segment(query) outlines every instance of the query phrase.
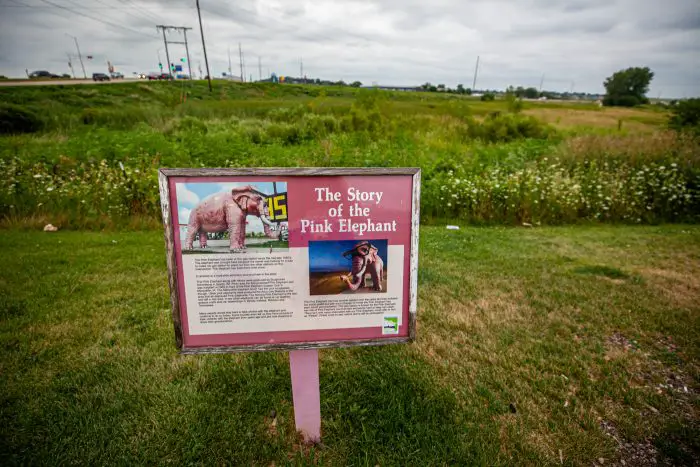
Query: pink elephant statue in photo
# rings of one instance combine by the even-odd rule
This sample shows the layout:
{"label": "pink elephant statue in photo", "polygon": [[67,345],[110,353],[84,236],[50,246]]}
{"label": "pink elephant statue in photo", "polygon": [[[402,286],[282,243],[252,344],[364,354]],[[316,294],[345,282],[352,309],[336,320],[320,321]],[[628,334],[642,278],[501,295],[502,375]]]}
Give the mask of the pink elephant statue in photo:
{"label": "pink elephant statue in photo", "polygon": [[193,249],[194,238],[198,235],[201,248],[207,248],[207,233],[215,233],[229,231],[230,251],[240,251],[245,249],[246,217],[252,215],[259,217],[263,224],[265,235],[269,238],[278,238],[279,234],[274,223],[269,220],[268,214],[267,195],[250,186],[232,188],[231,192],[223,192],[212,195],[204,199],[194,208],[190,214],[185,243],[185,249]]}
{"label": "pink elephant statue in photo", "polygon": [[343,253],[343,257],[351,258],[351,273],[341,276],[341,280],[345,281],[350,289],[355,291],[364,285],[365,274],[369,272],[371,276],[373,284],[373,289],[377,291],[382,291],[383,272],[384,264],[382,259],[378,253],[378,249],[368,241],[363,241],[354,246],[354,248]]}

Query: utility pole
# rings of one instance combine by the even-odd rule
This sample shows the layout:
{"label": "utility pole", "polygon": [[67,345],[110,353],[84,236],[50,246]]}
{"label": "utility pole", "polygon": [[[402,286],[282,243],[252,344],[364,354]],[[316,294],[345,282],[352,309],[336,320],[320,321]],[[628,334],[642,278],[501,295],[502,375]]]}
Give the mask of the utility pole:
{"label": "utility pole", "polygon": [[543,74],[541,80],[539,90],[541,94],[543,86],[543,85],[545,77],[545,74]]}
{"label": "utility pole", "polygon": [[166,38],[166,31],[167,27],[162,25],[157,25],[157,30],[160,29],[162,30],[164,43],[165,47],[166,57],[167,62],[166,65],[168,71],[168,75],[171,75],[172,70],[171,69],[171,63],[169,58],[168,43],[167,39]]}
{"label": "utility pole", "polygon": [[302,79],[305,84],[306,82],[306,81],[304,77],[303,68],[303,58],[304,57],[300,58],[300,79]]}
{"label": "utility pole", "polygon": [[261,62],[261,58],[259,55],[258,59],[259,77],[259,81],[263,80],[262,79],[262,73]]}
{"label": "utility pole", "polygon": [[243,58],[241,44],[239,41],[239,60],[240,72],[241,82],[245,82],[245,77],[243,69]]}
{"label": "utility pole", "polygon": [[[185,46],[189,73],[190,77],[192,77],[192,73],[191,68],[189,52],[186,34],[186,30],[190,30],[193,28],[179,26],[163,25],[157,25],[157,30],[162,30],[166,53],[167,64],[168,68],[168,72],[170,75],[174,71],[171,67],[172,63],[170,61],[169,57],[168,44],[181,44]],[[184,41],[168,41],[166,37],[166,30],[171,30],[182,31],[184,34]]]}
{"label": "utility pole", "polygon": [[71,35],[67,33],[66,34],[66,35],[73,38],[75,42],[78,54],[85,80],[87,77],[84,66],[81,53],[79,48],[78,41],[77,37]]}
{"label": "utility pole", "polygon": [[68,64],[72,74],[72,75],[75,80],[75,74],[73,66],[72,61],[70,54],[67,53],[68,60]]}
{"label": "utility pole", "polygon": [[203,51],[205,60],[205,64],[207,72],[208,84],[210,92],[212,92],[211,76],[210,74],[207,55],[206,50],[203,30],[199,0],[196,0],[196,4],[198,13],[202,42]]}
{"label": "utility pole", "polygon": [[480,56],[477,56],[476,66],[475,69],[473,82],[472,91],[475,92],[479,65]]}

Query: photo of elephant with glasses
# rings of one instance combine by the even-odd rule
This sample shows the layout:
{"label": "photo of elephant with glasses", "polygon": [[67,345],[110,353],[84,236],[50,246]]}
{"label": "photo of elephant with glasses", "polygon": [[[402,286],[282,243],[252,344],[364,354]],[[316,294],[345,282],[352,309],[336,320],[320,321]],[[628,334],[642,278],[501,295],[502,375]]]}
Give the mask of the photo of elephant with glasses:
{"label": "photo of elephant with glasses", "polygon": [[309,241],[309,263],[310,295],[321,295],[369,293],[378,293],[387,292],[387,273],[388,243],[386,239],[376,240],[371,240]]}
{"label": "photo of elephant with glasses", "polygon": [[346,259],[351,259],[351,269],[350,273],[340,276],[340,279],[346,283],[351,291],[355,291],[365,285],[366,272],[370,274],[372,282],[371,288],[376,291],[382,291],[382,283],[384,279],[384,264],[382,259],[378,254],[378,248],[373,245],[368,241],[362,241],[357,244],[351,249],[344,252],[343,255]]}

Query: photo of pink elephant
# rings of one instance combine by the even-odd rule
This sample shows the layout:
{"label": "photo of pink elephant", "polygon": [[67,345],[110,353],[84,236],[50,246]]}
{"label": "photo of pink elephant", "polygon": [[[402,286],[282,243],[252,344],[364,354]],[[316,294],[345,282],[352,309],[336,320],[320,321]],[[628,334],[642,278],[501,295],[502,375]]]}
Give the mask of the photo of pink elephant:
{"label": "photo of pink elephant", "polygon": [[310,295],[322,295],[364,293],[378,293],[387,292],[387,267],[388,245],[387,240],[375,240],[309,241],[309,261]]}
{"label": "photo of pink elephant", "polygon": [[267,252],[284,251],[288,249],[288,222],[287,215],[286,182],[235,182],[231,183],[206,182],[202,183],[176,183],[178,222],[180,227],[181,249],[183,254],[200,253],[220,253]]}

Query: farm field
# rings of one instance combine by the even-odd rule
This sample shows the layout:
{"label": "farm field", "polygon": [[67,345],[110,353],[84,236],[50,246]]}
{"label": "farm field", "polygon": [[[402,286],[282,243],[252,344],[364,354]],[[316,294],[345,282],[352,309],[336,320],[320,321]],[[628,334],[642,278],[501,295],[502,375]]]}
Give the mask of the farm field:
{"label": "farm field", "polygon": [[[668,130],[665,108],[609,109],[586,103],[492,101],[439,93],[392,93],[337,87],[217,83],[211,96],[203,82],[0,88],[0,246],[5,264],[0,273],[0,455],[3,465],[50,464],[457,465],[646,465],[690,465],[700,462],[700,140]],[[294,431],[287,353],[178,356],[174,343],[157,184],[157,167],[421,167],[422,177],[418,321],[418,340],[411,345],[321,351],[323,446],[302,447]],[[47,222],[59,227],[58,233],[40,232]]]}

